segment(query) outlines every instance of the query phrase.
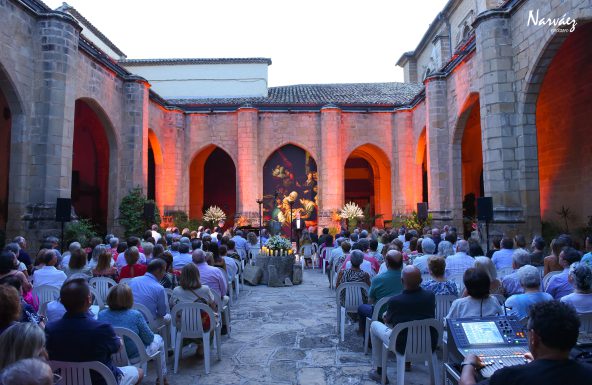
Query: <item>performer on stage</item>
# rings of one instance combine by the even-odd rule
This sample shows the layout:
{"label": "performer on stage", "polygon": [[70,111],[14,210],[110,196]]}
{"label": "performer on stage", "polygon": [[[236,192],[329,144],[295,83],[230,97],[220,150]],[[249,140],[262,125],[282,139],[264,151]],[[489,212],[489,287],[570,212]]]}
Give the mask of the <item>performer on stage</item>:
{"label": "performer on stage", "polygon": [[299,251],[300,242],[300,238],[302,234],[302,232],[305,228],[306,226],[304,221],[300,217],[300,212],[296,212],[295,217],[295,218],[292,222],[293,236],[295,236],[297,244],[297,248]]}

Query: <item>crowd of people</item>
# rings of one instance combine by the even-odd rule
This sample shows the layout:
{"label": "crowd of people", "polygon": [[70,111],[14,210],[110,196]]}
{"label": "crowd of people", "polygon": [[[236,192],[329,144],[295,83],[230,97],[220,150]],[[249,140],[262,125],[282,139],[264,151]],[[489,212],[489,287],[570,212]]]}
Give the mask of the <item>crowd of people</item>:
{"label": "crowd of people", "polygon": [[[135,366],[116,367],[110,357],[124,345],[131,356],[137,355],[137,348],[128,341],[121,341],[114,332],[114,327],[126,327],[139,336],[148,354],[161,352],[165,377],[167,372],[163,337],[153,332],[142,314],[133,308],[135,303],[143,305],[162,325],[172,322],[170,314],[173,305],[185,302],[198,302],[211,307],[216,316],[228,303],[234,279],[250,249],[264,245],[268,238],[266,234],[244,233],[240,230],[204,229],[195,230],[170,228],[161,234],[156,224],[140,238],[133,236],[123,240],[112,235],[91,239],[89,244],[70,243],[65,253],[61,254],[57,238],[48,238],[34,254],[23,237],[17,237],[0,252],[0,379],[4,385],[18,384],[19,373],[38,373],[38,379],[53,375],[45,361],[99,361],[107,366],[121,385],[141,383],[144,372]],[[523,236],[495,238],[486,253],[476,240],[461,239],[454,228],[446,226],[422,231],[382,229],[343,231],[333,237],[326,228],[318,236],[313,229],[303,230],[299,244],[304,245],[316,243],[324,250],[319,263],[326,263],[336,276],[336,287],[346,282],[363,282],[370,286],[358,311],[359,333],[365,333],[365,319],[372,316],[375,303],[384,298],[390,298],[380,312],[379,321],[371,323],[370,340],[375,367],[369,377],[379,381],[382,373],[380,365],[381,345],[388,340],[393,326],[401,322],[434,318],[437,295],[457,295],[446,318],[482,317],[509,314],[538,325],[534,316],[545,313],[540,304],[549,303],[568,317],[592,311],[592,238],[587,237],[583,254],[569,235],[560,235],[550,243],[550,253],[545,256],[546,242],[538,236],[528,246]],[[106,308],[97,313],[92,306],[94,300],[89,282],[93,277],[106,277],[115,281],[106,298]],[[40,304],[34,288],[48,285],[59,290],[59,299]],[[555,345],[545,339],[546,327],[532,329],[543,345],[551,348]],[[201,318],[204,326],[214,321],[206,316]],[[397,349],[403,349],[405,342],[397,340]],[[196,354],[203,355],[203,345],[197,347]],[[230,325],[224,324],[222,334],[226,334]],[[164,289],[172,289],[170,300]]]}

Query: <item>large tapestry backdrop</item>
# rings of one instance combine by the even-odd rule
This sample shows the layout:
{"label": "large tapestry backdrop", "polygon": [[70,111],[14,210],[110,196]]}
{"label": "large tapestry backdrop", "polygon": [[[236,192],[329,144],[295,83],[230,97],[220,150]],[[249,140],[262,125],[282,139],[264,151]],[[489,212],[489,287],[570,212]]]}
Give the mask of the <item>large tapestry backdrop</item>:
{"label": "large tapestry backdrop", "polygon": [[266,161],[263,169],[264,175],[264,221],[276,221],[280,223],[284,234],[288,234],[290,229],[290,205],[292,201],[292,219],[296,218],[296,213],[300,213],[301,219],[305,220],[308,227],[317,225],[318,191],[317,185],[318,179],[316,162],[308,152],[294,145],[286,145],[275,151]]}

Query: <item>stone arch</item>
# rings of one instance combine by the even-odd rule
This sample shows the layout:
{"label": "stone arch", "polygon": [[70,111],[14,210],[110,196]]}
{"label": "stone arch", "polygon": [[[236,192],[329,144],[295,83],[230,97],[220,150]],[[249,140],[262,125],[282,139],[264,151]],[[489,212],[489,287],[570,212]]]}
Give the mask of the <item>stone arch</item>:
{"label": "stone arch", "polygon": [[[22,171],[27,163],[26,149],[25,118],[24,107],[16,86],[2,64],[0,62],[0,234],[23,227],[18,222],[21,216],[19,208],[25,205],[18,202],[26,202],[25,189],[21,180],[24,178],[11,178],[12,175],[25,175]],[[9,225],[11,221],[15,223]]]}
{"label": "stone arch", "polygon": [[589,66],[592,54],[587,48],[592,35],[592,24],[589,20],[579,20],[574,32],[549,34],[547,39],[543,41],[535,63],[527,74],[519,109],[522,125],[518,127],[520,169],[524,169],[525,173],[521,176],[520,185],[525,201],[526,211],[530,217],[540,218],[535,213],[539,213],[541,221],[563,223],[558,213],[563,206],[570,208],[571,215],[570,228],[584,226],[592,212],[592,206],[584,193],[592,187],[592,146],[584,139],[592,128],[586,111],[592,103],[592,91],[589,86],[592,81],[592,71]]}
{"label": "stone arch", "polygon": [[428,191],[428,157],[427,144],[426,127],[424,126],[419,136],[417,141],[415,163],[420,166],[420,180],[421,182],[420,186],[421,190],[419,196],[422,200],[420,201],[429,203],[428,198],[429,194]]}
{"label": "stone arch", "polygon": [[264,153],[260,159],[262,160],[261,164],[265,164],[271,155],[280,149],[286,146],[291,145],[298,147],[305,151],[309,153],[315,161],[319,159],[318,154],[311,150],[307,148],[307,146],[295,140],[291,140],[289,141],[285,141],[278,145],[271,147],[271,149]]}
{"label": "stone arch", "polygon": [[[391,164],[387,155],[384,151],[374,144],[367,143],[355,148],[344,161],[345,175],[346,181],[348,177],[348,173],[347,169],[348,161],[352,164],[350,159],[361,159],[364,161],[358,163],[360,166],[365,162],[370,166],[372,183],[373,197],[370,202],[373,207],[373,213],[384,215],[375,223],[381,227],[385,220],[392,220],[392,204],[391,181]],[[346,184],[344,188],[346,203],[348,199]]]}
{"label": "stone arch", "polygon": [[114,128],[106,112],[95,99],[84,97],[76,100],[75,105],[72,162],[72,178],[71,193],[72,203],[78,216],[89,218],[98,226],[99,230],[105,231],[112,226],[117,215],[118,200],[117,189],[119,184],[118,173],[118,151],[119,147]]}
{"label": "stone arch", "polygon": [[[460,110],[454,129],[452,137],[452,181],[451,192],[452,206],[455,218],[476,217],[476,199],[484,195],[483,176],[483,156],[481,132],[481,122],[479,98],[479,94],[474,92],[468,95]],[[470,234],[470,229],[463,229],[463,234]]]}
{"label": "stone arch", "polygon": [[156,134],[152,129],[148,129],[148,145],[147,154],[148,158],[147,181],[147,197],[156,201],[157,205],[162,208],[163,194],[164,180],[163,159],[163,155],[159,139]]}
{"label": "stone arch", "polygon": [[[237,174],[236,163],[228,151],[221,146],[213,144],[208,144],[195,152],[189,166],[189,175],[190,179],[189,188],[189,217],[193,219],[200,219],[203,214],[203,210],[211,205],[217,205],[226,213],[228,225],[232,226],[237,206]],[[219,162],[214,165],[213,162]]]}

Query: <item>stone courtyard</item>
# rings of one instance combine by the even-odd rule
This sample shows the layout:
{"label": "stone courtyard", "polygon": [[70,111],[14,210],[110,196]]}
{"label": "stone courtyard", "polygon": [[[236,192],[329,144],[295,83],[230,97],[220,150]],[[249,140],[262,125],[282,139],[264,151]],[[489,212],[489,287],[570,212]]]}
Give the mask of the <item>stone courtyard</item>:
{"label": "stone courtyard", "polygon": [[[172,362],[169,366],[168,383],[176,385],[201,384],[247,385],[284,384],[320,385],[331,384],[368,385],[377,383],[368,378],[368,372],[371,368],[371,354],[363,355],[363,338],[356,334],[357,325],[346,325],[346,341],[341,343],[336,332],[336,308],[335,291],[329,288],[327,278],[318,270],[304,270],[304,282],[300,285],[289,287],[271,288],[264,285],[253,287],[245,285],[238,300],[231,309],[231,334],[222,338],[222,361],[216,361],[214,353],[210,375],[205,374],[203,359],[199,359],[194,355],[195,347],[187,347],[184,358],[180,360],[178,374],[172,374]],[[414,365],[411,372],[406,373],[406,384],[424,384],[430,382],[427,367]],[[391,380],[395,378],[395,362],[393,357],[389,360],[388,375]],[[152,383],[156,380],[153,367],[149,365],[148,376],[142,383]]]}

